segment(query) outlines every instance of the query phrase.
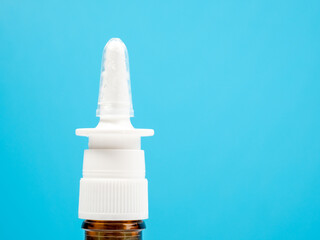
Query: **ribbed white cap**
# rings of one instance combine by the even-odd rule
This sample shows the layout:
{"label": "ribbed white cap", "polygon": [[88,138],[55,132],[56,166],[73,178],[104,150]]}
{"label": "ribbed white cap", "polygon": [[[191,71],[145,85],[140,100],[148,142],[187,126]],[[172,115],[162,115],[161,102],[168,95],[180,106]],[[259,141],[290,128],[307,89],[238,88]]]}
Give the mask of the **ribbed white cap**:
{"label": "ribbed white cap", "polygon": [[153,130],[147,129],[134,129],[130,121],[130,117],[133,113],[131,101],[131,95],[127,49],[120,39],[111,39],[107,44],[104,50],[101,76],[100,93],[97,112],[100,117],[100,122],[96,128],[86,129],[77,129],[75,134],[89,137],[89,149],[85,151],[83,165],[83,177],[80,182],[79,217],[83,219],[98,220],[139,220],[148,218],[148,183],[145,177],[145,166],[144,151],[141,150],[140,140],[141,136],[153,136]]}
{"label": "ribbed white cap", "polygon": [[79,217],[83,219],[102,220],[136,220],[148,218],[148,194],[147,179],[145,179],[145,171],[144,152],[141,150],[127,150],[93,149],[85,150],[83,169],[83,177],[80,182],[80,190]]}

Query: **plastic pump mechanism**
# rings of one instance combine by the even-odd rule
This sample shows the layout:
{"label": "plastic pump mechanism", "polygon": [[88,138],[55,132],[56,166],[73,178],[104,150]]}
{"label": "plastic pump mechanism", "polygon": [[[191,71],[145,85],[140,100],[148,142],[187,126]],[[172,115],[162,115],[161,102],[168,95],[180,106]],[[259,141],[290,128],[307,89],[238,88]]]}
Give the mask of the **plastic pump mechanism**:
{"label": "plastic pump mechanism", "polygon": [[84,151],[83,176],[80,182],[79,217],[83,219],[98,220],[139,220],[148,218],[148,208],[147,179],[145,179],[145,167],[144,152],[141,148],[141,136],[152,136],[155,132],[150,129],[135,129],[132,125],[130,119],[133,115],[128,56],[127,49],[124,43],[119,38],[113,38],[106,45],[103,51],[97,114],[100,120],[96,128],[77,129],[76,134],[80,136],[85,136],[89,137],[89,149]]}
{"label": "plastic pump mechanism", "polygon": [[133,110],[130,78],[128,53],[125,44],[118,38],[111,38],[104,48],[103,53],[101,71],[99,96],[98,103],[98,107],[96,113],[97,117],[100,117],[100,121],[97,127],[93,129],[78,129],[75,134],[82,136],[88,136],[93,133],[121,132],[124,133],[136,134],[142,136],[152,136],[154,132],[150,129],[134,129],[130,121],[130,117],[133,117]]}

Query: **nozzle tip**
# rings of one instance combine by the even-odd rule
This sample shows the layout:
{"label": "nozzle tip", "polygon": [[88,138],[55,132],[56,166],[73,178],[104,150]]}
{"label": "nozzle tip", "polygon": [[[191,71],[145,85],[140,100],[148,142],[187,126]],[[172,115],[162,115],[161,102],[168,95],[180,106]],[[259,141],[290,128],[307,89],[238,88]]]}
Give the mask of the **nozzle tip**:
{"label": "nozzle tip", "polygon": [[124,43],[118,38],[113,38],[108,41],[105,47],[103,52],[101,72],[100,83],[100,90],[98,103],[97,116],[100,117],[133,117],[133,112],[130,81],[129,64],[127,49]]}
{"label": "nozzle tip", "polygon": [[105,50],[107,47],[109,50],[118,51],[123,51],[121,50],[126,49],[126,47],[122,40],[119,38],[111,38],[107,43],[105,46]]}

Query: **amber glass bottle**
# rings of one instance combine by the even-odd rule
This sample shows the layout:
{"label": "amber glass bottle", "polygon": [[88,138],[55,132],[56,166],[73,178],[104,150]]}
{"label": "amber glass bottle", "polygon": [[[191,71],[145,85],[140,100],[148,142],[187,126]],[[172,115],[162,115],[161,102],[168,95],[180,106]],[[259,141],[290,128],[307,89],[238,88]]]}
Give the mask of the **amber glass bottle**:
{"label": "amber glass bottle", "polygon": [[142,232],[145,228],[145,224],[143,220],[121,221],[103,221],[89,220],[85,220],[82,225],[82,227],[85,231],[85,240],[142,240]]}

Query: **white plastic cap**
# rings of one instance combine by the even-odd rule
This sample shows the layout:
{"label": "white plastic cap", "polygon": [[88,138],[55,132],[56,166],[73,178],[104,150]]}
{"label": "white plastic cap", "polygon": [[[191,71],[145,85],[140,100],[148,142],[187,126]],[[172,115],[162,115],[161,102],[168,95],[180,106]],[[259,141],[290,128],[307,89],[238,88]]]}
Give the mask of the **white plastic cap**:
{"label": "white plastic cap", "polygon": [[133,116],[127,48],[120,39],[111,39],[104,48],[102,63],[100,90],[97,113],[100,118],[100,122],[96,128],[82,129],[75,130],[77,135],[89,137],[89,149],[85,151],[83,166],[83,177],[80,182],[79,213],[79,217],[83,219],[98,220],[139,220],[148,218],[148,194],[147,179],[145,179],[145,168],[144,151],[141,150],[140,140],[141,136],[153,136],[153,130],[147,129],[134,129],[130,121],[130,116]]}

